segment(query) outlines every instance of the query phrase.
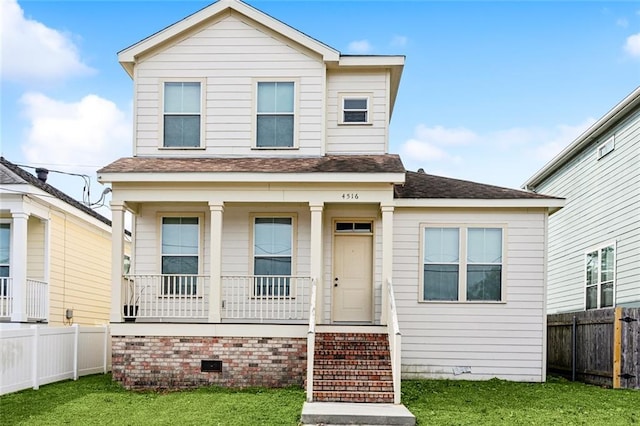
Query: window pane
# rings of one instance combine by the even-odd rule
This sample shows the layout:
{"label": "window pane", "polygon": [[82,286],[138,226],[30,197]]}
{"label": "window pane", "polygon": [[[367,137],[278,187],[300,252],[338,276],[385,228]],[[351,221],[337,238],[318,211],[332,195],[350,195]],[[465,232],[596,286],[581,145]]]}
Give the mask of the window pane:
{"label": "window pane", "polygon": [[201,99],[200,92],[200,83],[196,82],[167,82],[165,85],[164,103],[164,113],[176,113],[199,114],[200,112]]}
{"label": "window pane", "polygon": [[0,277],[7,277],[11,276],[9,274],[10,270],[9,266],[0,266]]}
{"label": "window pane", "polygon": [[601,282],[613,281],[614,277],[614,246],[609,246],[602,249],[601,252]]}
{"label": "window pane", "polygon": [[183,274],[198,275],[198,256],[162,256],[162,274]]}
{"label": "window pane", "polygon": [[613,305],[613,283],[606,283],[608,284],[603,284],[601,287],[601,308],[608,307],[612,307]]}
{"label": "window pane", "polygon": [[262,115],[257,117],[257,147],[293,147],[293,125],[294,117],[291,115]]}
{"label": "window pane", "polygon": [[258,82],[258,92],[257,113],[294,113],[294,82]]}
{"label": "window pane", "polygon": [[501,300],[501,275],[502,267],[499,265],[467,265],[467,300],[474,301],[497,301]]}
{"label": "window pane", "polygon": [[198,218],[163,218],[162,231],[162,254],[189,254],[198,255],[199,243]]}
{"label": "window pane", "polygon": [[276,97],[275,93],[276,89],[276,84],[272,82],[272,83],[259,82],[258,85],[258,96],[257,113],[276,113]]}
{"label": "window pane", "polygon": [[6,223],[2,223],[0,226],[0,264],[10,264],[10,224]]}
{"label": "window pane", "polygon": [[344,109],[361,109],[359,110],[367,109],[367,98],[363,98],[361,99],[344,99]]}
{"label": "window pane", "polygon": [[597,286],[593,286],[587,287],[586,292],[586,309],[595,309],[598,307],[597,304]]}
{"label": "window pane", "polygon": [[284,276],[291,275],[291,257],[255,257],[254,262],[254,275],[271,275]]}
{"label": "window pane", "polygon": [[294,113],[294,83],[290,82],[277,82],[276,85],[276,112],[283,113]]}
{"label": "window pane", "polygon": [[442,263],[459,262],[459,230],[456,228],[425,228],[425,247],[424,262]]}
{"label": "window pane", "polygon": [[200,147],[200,115],[164,115],[164,139],[163,146],[168,147]]}
{"label": "window pane", "polygon": [[353,122],[367,123],[367,112],[365,111],[344,111],[344,117],[343,121],[346,123]]}
{"label": "window pane", "polygon": [[254,230],[254,255],[279,255],[283,256],[292,254],[292,222],[291,218],[256,218]]}
{"label": "window pane", "polygon": [[586,254],[586,285],[598,284],[598,251]]}
{"label": "window pane", "polygon": [[468,228],[468,248],[467,261],[473,263],[502,263],[502,230],[498,228]]}
{"label": "window pane", "polygon": [[453,301],[458,300],[458,285],[459,269],[458,265],[439,265],[429,264],[424,266],[424,285],[423,294],[424,300],[446,300]]}

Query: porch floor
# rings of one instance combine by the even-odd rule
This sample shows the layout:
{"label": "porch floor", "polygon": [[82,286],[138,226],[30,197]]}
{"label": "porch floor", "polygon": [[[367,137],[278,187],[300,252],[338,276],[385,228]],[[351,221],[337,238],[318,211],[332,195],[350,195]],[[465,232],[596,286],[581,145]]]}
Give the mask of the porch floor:
{"label": "porch floor", "polygon": [[315,402],[304,402],[302,410],[301,421],[305,426],[317,425],[321,424],[326,426],[333,425],[392,425],[413,426],[417,423],[415,417],[403,404],[357,403]]}

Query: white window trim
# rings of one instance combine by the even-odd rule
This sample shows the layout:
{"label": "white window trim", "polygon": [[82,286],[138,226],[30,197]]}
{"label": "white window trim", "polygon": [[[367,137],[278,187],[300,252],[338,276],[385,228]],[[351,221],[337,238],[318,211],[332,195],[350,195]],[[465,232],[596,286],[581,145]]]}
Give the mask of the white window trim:
{"label": "white window trim", "polygon": [[[252,81],[252,110],[251,137],[252,143],[251,150],[257,150],[278,151],[295,150],[299,149],[298,141],[299,127],[299,96],[300,78],[270,78],[254,78]],[[293,146],[289,147],[261,147],[257,146],[257,118],[258,114],[257,110],[258,98],[258,83],[270,83],[273,82],[290,82],[294,83],[294,97],[293,101],[294,105],[293,112],[294,117],[293,124]]]}
{"label": "white window trim", "polygon": [[[339,107],[338,118],[338,124],[346,126],[359,126],[372,125],[373,109],[372,100],[374,95],[370,92],[365,92],[361,93],[339,93],[339,102],[338,109]],[[367,121],[363,122],[345,122],[344,119],[344,101],[350,99],[367,99]]]}
{"label": "white window trim", "polygon": [[[206,90],[206,78],[179,78],[175,79],[163,79],[159,81],[159,98],[158,139],[158,150],[176,150],[180,151],[189,150],[202,150],[206,148],[205,143],[206,125],[206,121],[205,117],[206,113],[206,98],[205,94]],[[200,110],[200,145],[196,147],[168,147],[164,146],[164,118],[165,114],[164,109],[164,105],[165,83],[189,83],[191,82],[196,82],[200,83],[200,95],[201,99]]]}
{"label": "white window trim", "polygon": [[[507,290],[507,244],[508,226],[504,223],[420,223],[419,254],[419,270],[418,303],[437,304],[506,304]],[[457,228],[459,231],[459,261],[458,294],[458,301],[433,300],[424,300],[424,256],[425,228]],[[475,228],[493,228],[502,230],[502,248],[501,291],[500,300],[496,301],[472,300],[467,300],[467,253],[468,229]]]}
{"label": "white window trim", "polygon": [[[596,151],[597,155],[597,160],[599,160],[603,158],[615,150],[615,135],[613,135],[608,138],[602,143],[598,146]],[[610,144],[611,144],[611,149],[603,154],[602,152],[605,147]]]}
{"label": "white window trim", "polygon": [[[601,293],[600,289],[602,282],[600,281],[601,275],[600,276],[601,271],[600,254],[601,249],[608,247],[613,246],[614,250],[613,279],[613,292],[612,296],[613,300],[612,306],[607,308],[616,307],[617,293],[617,266],[618,256],[617,241],[611,241],[613,242],[604,243],[597,245],[591,247],[583,253],[583,310],[590,310],[601,309]],[[587,308],[586,298],[587,296],[587,255],[595,251],[598,251],[598,261],[599,259],[598,270],[597,297],[597,308]]]}
{"label": "white window trim", "polygon": [[[189,217],[194,217],[198,218],[198,233],[199,237],[198,246],[198,275],[200,276],[204,275],[204,235],[205,230],[204,215],[202,212],[184,211],[186,212],[157,212],[157,230],[156,234],[157,238],[157,257],[158,261],[157,266],[157,273],[160,277],[162,274],[162,259],[163,255],[162,250],[162,218]],[[204,285],[198,285],[196,289],[196,295],[184,295],[188,297],[202,297],[204,294]],[[159,297],[163,297],[168,296],[159,291]],[[171,297],[179,297],[179,295],[174,295]]]}
{"label": "white window trim", "polygon": [[[252,276],[256,275],[254,269],[255,255],[254,251],[255,245],[254,237],[255,223],[255,218],[290,218],[291,220],[292,231],[291,262],[291,272],[290,277],[297,277],[297,213],[271,213],[267,212],[265,213],[250,213],[249,218],[249,274]],[[296,298],[296,285],[291,284],[290,293],[286,298]],[[262,298],[265,296],[255,296],[255,286],[251,285],[251,297],[256,298]],[[283,300],[286,296],[282,296],[278,298]]]}

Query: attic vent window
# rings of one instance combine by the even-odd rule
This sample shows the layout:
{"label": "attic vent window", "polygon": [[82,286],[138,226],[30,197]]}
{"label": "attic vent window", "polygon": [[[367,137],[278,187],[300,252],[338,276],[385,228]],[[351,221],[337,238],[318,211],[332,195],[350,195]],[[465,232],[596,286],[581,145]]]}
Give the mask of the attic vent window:
{"label": "attic vent window", "polygon": [[605,156],[611,152],[615,149],[615,136],[612,136],[608,139],[597,148],[597,159],[599,159]]}

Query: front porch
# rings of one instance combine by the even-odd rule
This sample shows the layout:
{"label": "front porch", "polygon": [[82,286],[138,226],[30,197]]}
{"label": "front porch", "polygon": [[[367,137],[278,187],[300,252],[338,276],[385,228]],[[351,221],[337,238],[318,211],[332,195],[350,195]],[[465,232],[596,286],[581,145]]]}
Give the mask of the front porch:
{"label": "front porch", "polygon": [[14,295],[16,292],[16,283],[12,277],[0,277],[0,321],[10,321],[14,315],[18,310],[16,305],[20,305],[21,311],[25,313],[19,317],[26,317],[26,322],[39,322],[47,320],[48,306],[48,283],[37,279],[27,278],[25,283],[20,287],[25,287],[24,291],[19,292],[20,296],[22,300],[17,299]]}

